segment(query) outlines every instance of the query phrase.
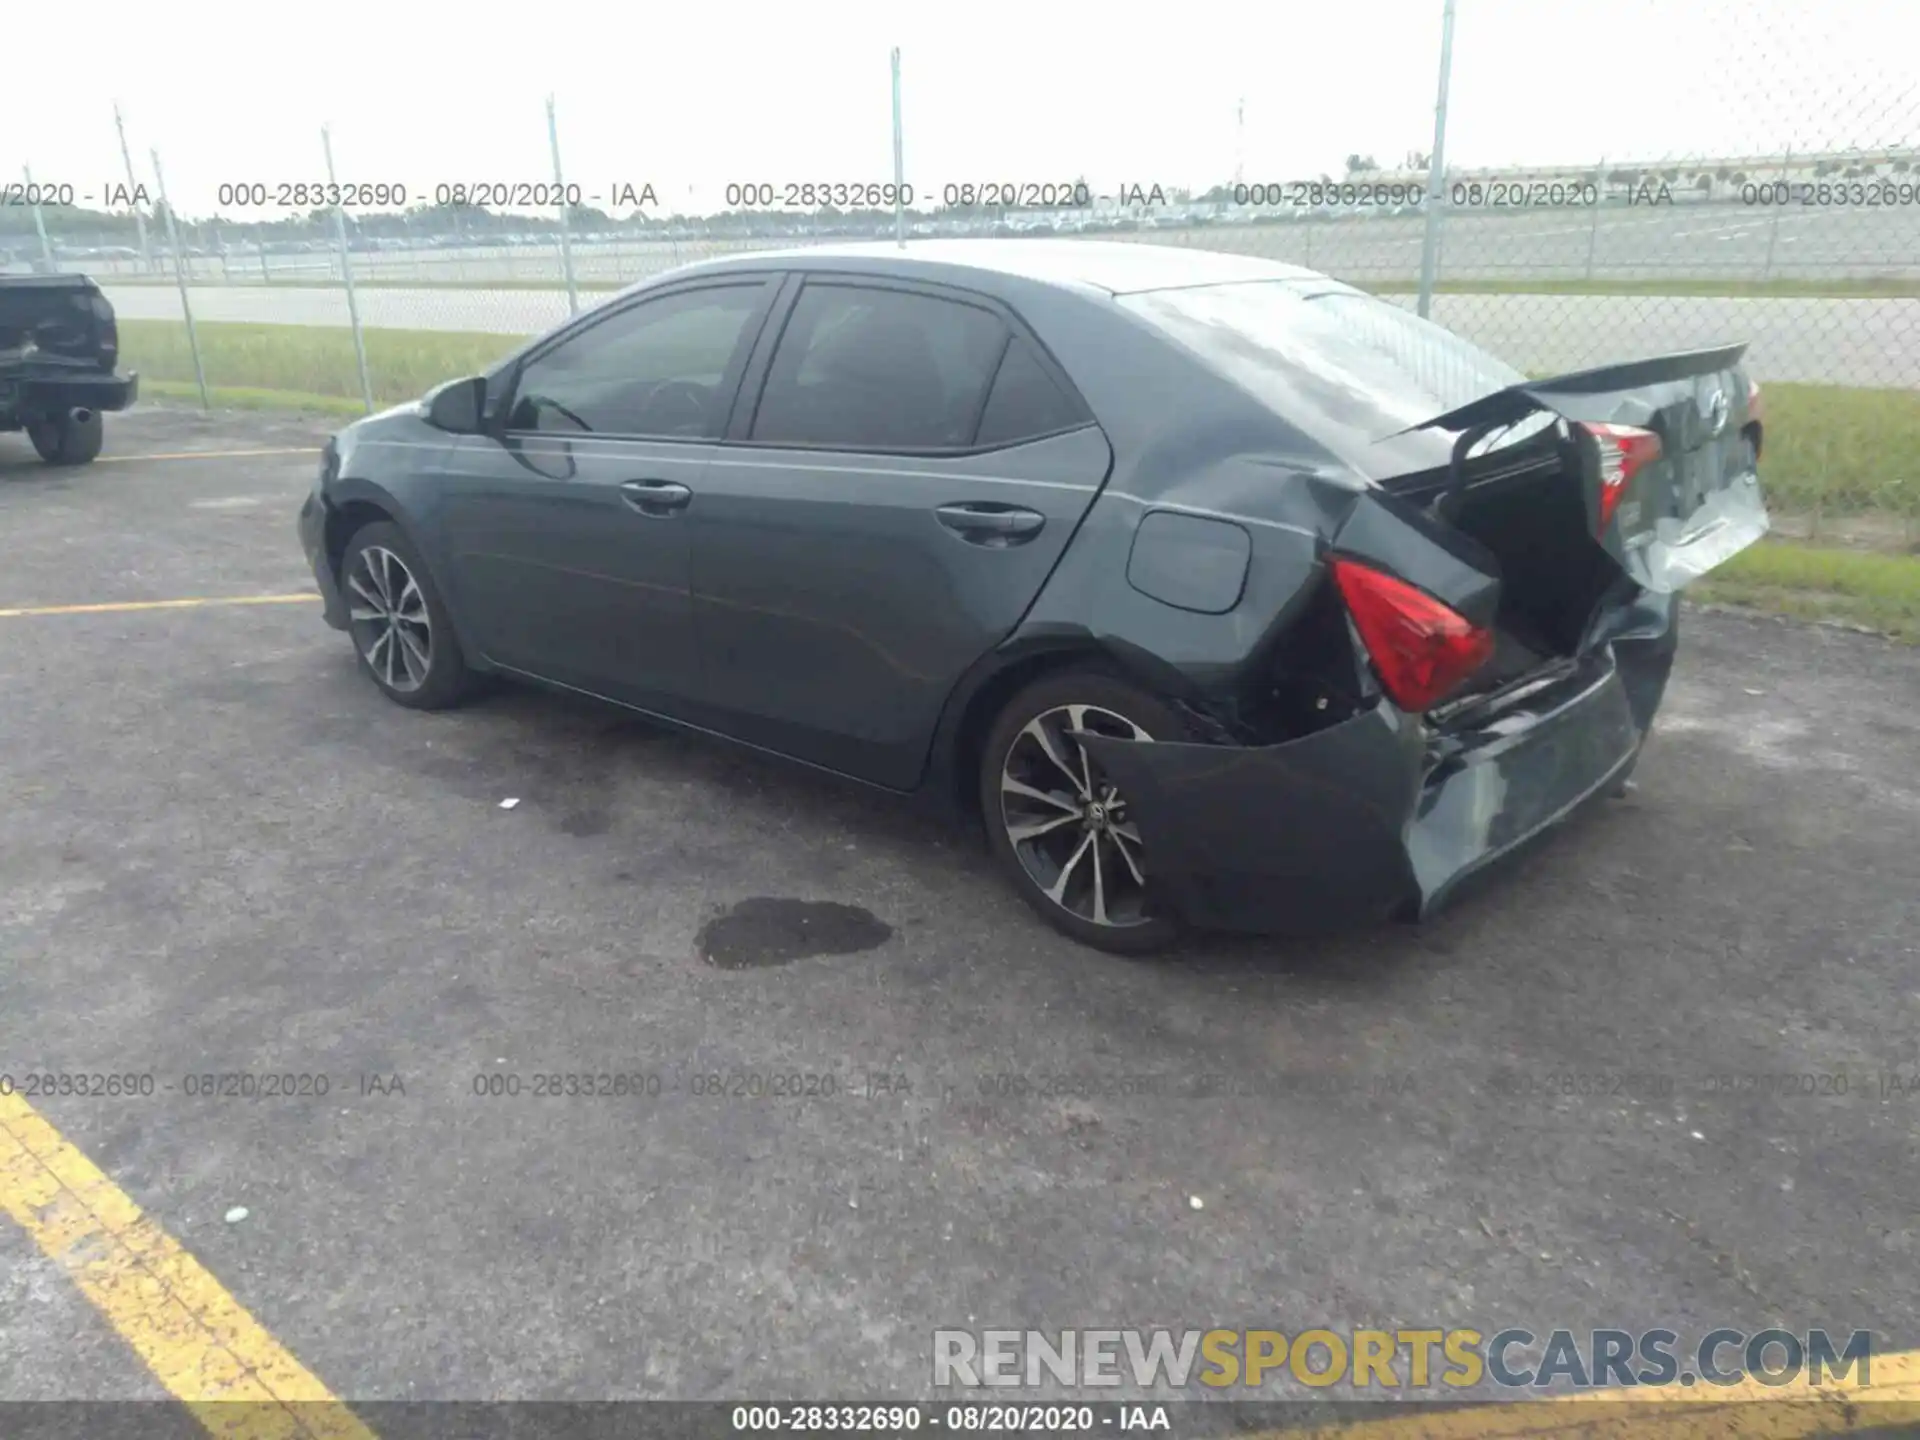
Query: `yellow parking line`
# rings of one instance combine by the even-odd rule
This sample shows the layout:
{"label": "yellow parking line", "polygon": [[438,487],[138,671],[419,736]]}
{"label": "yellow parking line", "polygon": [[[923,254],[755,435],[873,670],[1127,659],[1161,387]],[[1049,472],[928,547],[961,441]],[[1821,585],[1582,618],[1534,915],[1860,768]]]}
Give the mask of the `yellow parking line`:
{"label": "yellow parking line", "polygon": [[132,612],[226,606],[267,605],[318,601],[320,597],[316,591],[299,593],[261,596],[211,597],[11,608],[0,610],[0,619],[45,616]]}
{"label": "yellow parking line", "polygon": [[234,1440],[374,1440],[373,1433],[285,1350],[201,1265],[19,1095],[0,1093],[0,1208],[19,1224],[103,1314],[157,1378],[209,1432]]}
{"label": "yellow parking line", "polygon": [[1728,1387],[1619,1388],[1554,1397],[1365,1419],[1271,1432],[1249,1440],[1511,1440],[1723,1440],[1802,1440],[1920,1423],[1920,1350],[1872,1355],[1869,1385],[1851,1376],[1815,1387],[1803,1379],[1771,1387],[1752,1380]]}
{"label": "yellow parking line", "polygon": [[136,455],[105,455],[98,457],[94,463],[132,463],[139,462],[318,454],[321,448],[316,446],[176,452]]}

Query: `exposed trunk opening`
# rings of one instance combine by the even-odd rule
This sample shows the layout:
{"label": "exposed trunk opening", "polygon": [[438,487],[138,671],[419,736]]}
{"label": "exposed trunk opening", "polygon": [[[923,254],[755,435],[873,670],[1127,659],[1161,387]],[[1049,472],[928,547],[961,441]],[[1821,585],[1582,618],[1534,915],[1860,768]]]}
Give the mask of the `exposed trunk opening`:
{"label": "exposed trunk opening", "polygon": [[[1447,523],[1485,548],[1498,563],[1501,585],[1495,628],[1500,647],[1479,688],[1500,683],[1555,659],[1576,654],[1596,608],[1618,579],[1620,571],[1591,533],[1588,505],[1573,449],[1548,433],[1523,456],[1511,457],[1480,475],[1469,474],[1464,488],[1453,496]],[[1443,474],[1427,484],[1427,494],[1438,494],[1446,482]],[[1398,491],[1407,499],[1419,492]]]}

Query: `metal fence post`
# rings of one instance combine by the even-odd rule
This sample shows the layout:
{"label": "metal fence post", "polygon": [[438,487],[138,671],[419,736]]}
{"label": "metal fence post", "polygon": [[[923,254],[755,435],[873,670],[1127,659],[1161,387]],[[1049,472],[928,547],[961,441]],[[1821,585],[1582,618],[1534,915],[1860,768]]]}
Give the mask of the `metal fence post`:
{"label": "metal fence post", "polygon": [[1417,312],[1424,319],[1430,312],[1440,236],[1444,173],[1444,150],[1455,4],[1455,0],[1443,0],[1441,52],[1435,111],[1434,143],[1429,165],[1427,205],[1423,238]]}
{"label": "metal fence post", "polygon": [[129,203],[134,215],[143,268],[150,273],[154,268],[144,216],[137,202],[132,198],[139,188],[126,138],[124,123],[117,101],[114,105],[114,118],[129,186]]}
{"label": "metal fence post", "polygon": [[150,150],[150,159],[155,173],[159,204],[164,210],[169,244],[176,260],[175,271],[199,393],[204,409],[211,409],[204,368],[189,296],[186,272],[179,262],[182,250],[177,221],[166,193],[163,170],[157,150]]}
{"label": "metal fence post", "polygon": [[891,52],[893,169],[895,190],[894,221],[896,244],[904,248],[905,238],[904,213],[904,173],[901,86],[901,50],[895,46]]}
{"label": "metal fence post", "polygon": [[1592,279],[1594,274],[1597,237],[1599,226],[1601,204],[1604,198],[1606,181],[1606,159],[1603,155],[1600,162],[1599,173],[1600,178],[1596,185],[1596,193],[1587,249],[1585,269],[1585,278]]}
{"label": "metal fence post", "polygon": [[1786,202],[1788,179],[1791,167],[1791,151],[1789,147],[1784,153],[1780,174],[1780,189],[1775,192],[1769,224],[1767,249],[1763,266],[1763,280],[1772,278],[1779,219]]}
{"label": "metal fence post", "polygon": [[570,314],[577,314],[579,307],[576,279],[571,248],[569,211],[557,135],[557,126],[554,97],[550,94],[546,100],[546,111],[555,186],[558,196],[560,249]]}
{"label": "metal fence post", "polygon": [[49,271],[55,269],[55,259],[46,228],[42,209],[35,195],[34,186],[30,166],[23,166],[23,172],[31,209],[40,244],[43,260]]}
{"label": "metal fence post", "polygon": [[[336,200],[332,210],[359,376],[366,412],[373,413],[374,405],[363,335],[357,308],[343,207]],[[322,126],[321,133],[323,152],[330,188],[337,187],[328,126]]]}

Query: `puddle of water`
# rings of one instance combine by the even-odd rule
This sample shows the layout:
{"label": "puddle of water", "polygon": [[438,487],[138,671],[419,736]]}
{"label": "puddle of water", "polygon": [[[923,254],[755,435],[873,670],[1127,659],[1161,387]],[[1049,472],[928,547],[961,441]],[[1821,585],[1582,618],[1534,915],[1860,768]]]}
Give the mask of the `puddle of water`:
{"label": "puddle of water", "polygon": [[756,897],[741,901],[703,927],[696,939],[696,950],[706,962],[722,969],[745,969],[781,965],[801,958],[855,953],[877,947],[891,937],[893,929],[864,908],[832,902],[814,902],[783,898]]}

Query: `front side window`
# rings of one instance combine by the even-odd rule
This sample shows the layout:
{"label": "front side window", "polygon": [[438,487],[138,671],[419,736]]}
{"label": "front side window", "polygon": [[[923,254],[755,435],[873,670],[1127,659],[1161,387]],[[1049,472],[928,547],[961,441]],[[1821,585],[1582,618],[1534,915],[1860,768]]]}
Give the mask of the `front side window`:
{"label": "front side window", "polygon": [[520,373],[506,427],[519,431],[695,438],[717,435],[724,422],[725,380],[763,296],[763,285],[756,283],[684,291],[637,304],[587,328],[526,364]]}
{"label": "front side window", "polygon": [[990,310],[912,292],[811,283],[800,294],[773,358],[751,435],[761,443],[871,451],[965,448],[971,446],[988,390],[1008,341],[1007,327]]}

